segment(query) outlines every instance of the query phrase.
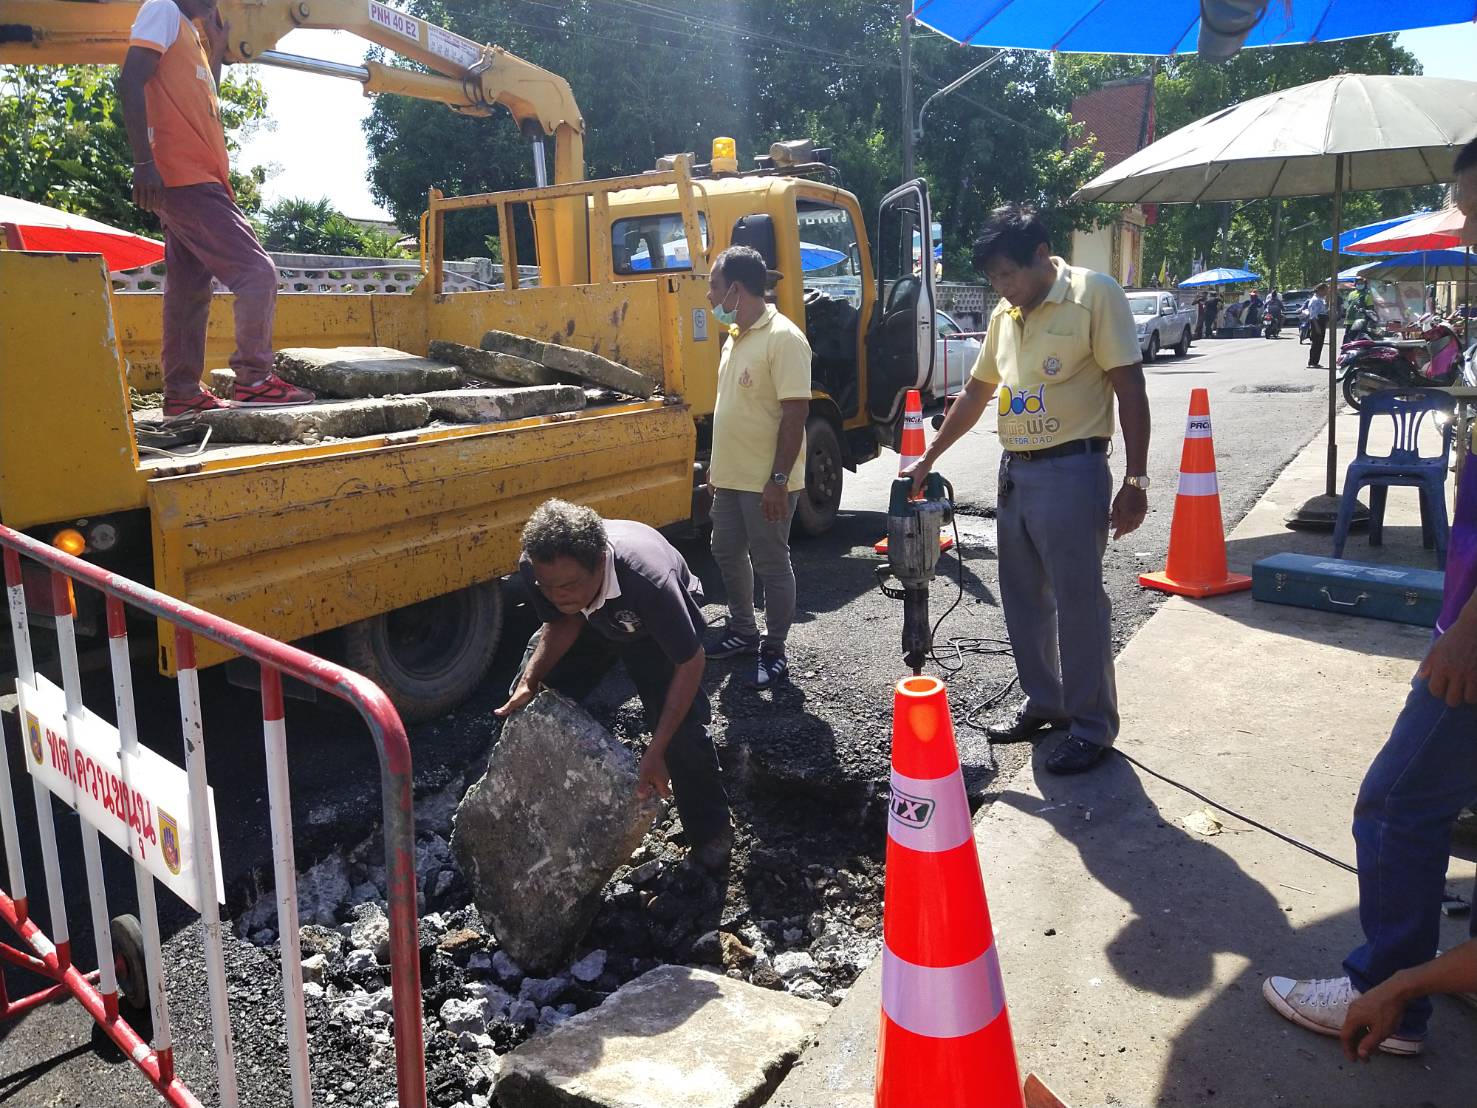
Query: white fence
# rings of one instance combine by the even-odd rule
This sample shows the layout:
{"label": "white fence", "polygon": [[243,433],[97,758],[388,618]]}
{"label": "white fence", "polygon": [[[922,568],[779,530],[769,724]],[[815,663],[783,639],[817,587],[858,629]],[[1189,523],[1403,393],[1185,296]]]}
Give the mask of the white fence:
{"label": "white fence", "polygon": [[[272,253],[279,270],[279,294],[319,293],[410,293],[423,277],[418,261],[411,259],[387,259]],[[444,291],[450,293],[502,288],[502,265],[484,258],[444,262]],[[166,285],[166,267],[161,263],[153,266],[115,272],[111,276],[116,293],[161,292]],[[537,285],[538,267],[519,266],[519,282],[522,287]],[[216,292],[228,291],[217,282]]]}

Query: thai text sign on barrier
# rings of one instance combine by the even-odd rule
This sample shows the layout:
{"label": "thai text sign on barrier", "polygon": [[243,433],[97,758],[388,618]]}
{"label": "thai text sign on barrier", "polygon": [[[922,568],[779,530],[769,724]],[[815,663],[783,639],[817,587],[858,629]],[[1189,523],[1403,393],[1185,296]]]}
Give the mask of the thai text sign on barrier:
{"label": "thai text sign on barrier", "polygon": [[[205,910],[198,895],[194,858],[196,828],[192,826],[187,772],[140,744],[133,753],[123,753],[117,728],[84,708],[69,743],[64,692],[38,673],[35,686],[16,680],[21,702],[26,768],[42,785],[77,811],[78,815],[142,864],[158,880],[197,911]],[[224,904],[213,789],[207,789],[211,825],[206,829],[216,861],[216,900]]]}

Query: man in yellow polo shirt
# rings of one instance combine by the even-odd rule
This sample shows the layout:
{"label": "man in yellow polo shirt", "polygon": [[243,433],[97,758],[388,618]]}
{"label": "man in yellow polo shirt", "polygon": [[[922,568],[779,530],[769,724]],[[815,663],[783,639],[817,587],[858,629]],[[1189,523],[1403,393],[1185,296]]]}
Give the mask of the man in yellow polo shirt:
{"label": "man in yellow polo shirt", "polygon": [[[811,350],[803,331],[764,299],[767,271],[762,255],[749,247],[729,247],[714,260],[710,275],[709,301],[716,320],[729,330],[719,361],[709,481],[714,490],[712,550],[727,592],[730,615],[726,632],[705,650],[709,659],[758,654],[754,688],[768,688],[788,675],[785,641],[795,612],[796,586],[789,546],[790,527],[805,477],[804,432],[811,389]],[[761,640],[754,613],[754,580],[756,572],[765,589],[767,630]]]}
{"label": "man in yellow polo shirt", "polygon": [[[975,247],[974,264],[1001,295],[972,375],[932,445],[909,473],[919,482],[952,444],[974,426],[998,392],[998,433],[1003,452],[999,477],[997,516],[1001,600],[1025,700],[1009,724],[988,728],[992,741],[1026,741],[1058,727],[1069,732],[1047,759],[1047,769],[1057,773],[1081,773],[1099,763],[1117,736],[1119,726],[1111,636],[1111,606],[1102,582],[1102,559],[1111,525],[1115,540],[1137,528],[1146,516],[1150,417],[1134,320],[1123,290],[1109,276],[1070,265],[1052,254],[1045,224],[1033,210],[1010,205],[993,213]],[[1115,496],[1107,458],[1114,430],[1115,396],[1125,439],[1125,477]]]}

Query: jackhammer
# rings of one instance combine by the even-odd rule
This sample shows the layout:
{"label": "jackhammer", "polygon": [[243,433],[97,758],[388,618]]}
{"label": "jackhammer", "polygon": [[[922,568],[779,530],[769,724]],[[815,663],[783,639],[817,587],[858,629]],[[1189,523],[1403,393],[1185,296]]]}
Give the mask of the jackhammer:
{"label": "jackhammer", "polygon": [[[942,528],[952,521],[954,492],[949,482],[937,473],[931,473],[925,478],[921,498],[913,499],[911,479],[899,476],[891,486],[888,513],[888,563],[876,567],[879,588],[886,596],[904,601],[902,641],[905,661],[914,675],[920,674],[932,647],[932,629],[929,616],[929,589],[936,573]],[[890,587],[888,581],[896,581],[901,587]]]}

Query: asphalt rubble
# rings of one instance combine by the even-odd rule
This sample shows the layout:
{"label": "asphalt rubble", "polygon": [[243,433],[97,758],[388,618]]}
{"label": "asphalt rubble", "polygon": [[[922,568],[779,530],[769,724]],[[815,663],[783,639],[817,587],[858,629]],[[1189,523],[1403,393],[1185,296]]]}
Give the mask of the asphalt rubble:
{"label": "asphalt rubble", "polygon": [[[431,1104],[451,1108],[496,1105],[492,1092],[503,1056],[528,1039],[600,1004],[621,986],[660,964],[705,968],[754,985],[836,1005],[881,947],[882,837],[874,852],[836,858],[859,825],[781,794],[758,816],[743,811],[753,790],[734,787],[738,838],[728,880],[708,878],[679,863],[686,855],[686,839],[673,806],[666,807],[633,855],[605,887],[595,921],[571,963],[547,977],[527,973],[507,955],[485,925],[449,846],[452,817],[473,773],[417,799],[416,867],[427,1082]],[[323,1103],[383,1106],[394,1104],[394,1053],[382,839],[377,828],[355,845],[319,859],[299,872],[300,939],[314,1085]],[[281,1004],[275,893],[265,888],[232,923],[241,946],[256,947],[227,960],[234,1001],[258,999],[265,1010]],[[609,707],[603,721],[629,747],[643,730],[639,701]],[[861,824],[881,826],[880,793],[832,782],[845,806],[864,794]],[[281,1041],[279,1016],[258,1027],[253,1019],[237,1020],[238,1035]],[[764,823],[762,847],[748,819]],[[841,864],[802,861],[819,856]]]}

